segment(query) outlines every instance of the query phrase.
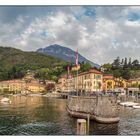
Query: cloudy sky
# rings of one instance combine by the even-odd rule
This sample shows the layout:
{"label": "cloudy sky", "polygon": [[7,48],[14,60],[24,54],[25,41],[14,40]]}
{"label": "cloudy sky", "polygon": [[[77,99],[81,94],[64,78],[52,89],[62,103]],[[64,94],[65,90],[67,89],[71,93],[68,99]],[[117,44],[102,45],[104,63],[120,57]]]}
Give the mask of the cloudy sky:
{"label": "cloudy sky", "polygon": [[0,46],[9,46],[13,47],[18,48],[25,51],[33,51],[40,48],[53,44],[58,44],[76,50],[77,47],[80,53],[84,56],[90,60],[99,64],[108,63],[118,56],[123,57],[132,57],[133,59],[137,58],[139,61],[140,59],[140,6],[45,6],[41,7],[37,6],[16,6],[18,7],[10,6],[0,6]]}

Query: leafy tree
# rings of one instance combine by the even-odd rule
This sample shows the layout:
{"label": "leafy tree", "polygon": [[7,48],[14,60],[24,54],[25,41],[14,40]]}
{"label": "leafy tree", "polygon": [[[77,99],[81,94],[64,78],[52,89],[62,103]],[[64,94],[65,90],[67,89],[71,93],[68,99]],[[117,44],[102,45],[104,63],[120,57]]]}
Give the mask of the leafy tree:
{"label": "leafy tree", "polygon": [[119,69],[117,69],[113,71],[113,75],[116,77],[121,77],[121,73]]}
{"label": "leafy tree", "polygon": [[126,69],[122,72],[122,76],[123,78],[128,80],[130,77],[130,69],[128,69],[130,68]]}
{"label": "leafy tree", "polygon": [[120,67],[120,60],[119,55],[114,61],[112,64],[112,66],[115,70],[116,69]]}
{"label": "leafy tree", "polygon": [[128,64],[127,62],[127,58],[125,56],[124,64],[123,68],[127,68]]}
{"label": "leafy tree", "polygon": [[87,63],[82,63],[81,68],[81,70],[82,72],[87,71],[92,67],[90,63],[86,62]]}
{"label": "leafy tree", "polygon": [[103,64],[102,67],[106,73],[107,70],[108,71],[110,71],[112,67],[112,65],[108,63],[107,64]]}
{"label": "leafy tree", "polygon": [[132,66],[136,69],[140,68],[139,67],[139,61],[137,59],[132,62]]}

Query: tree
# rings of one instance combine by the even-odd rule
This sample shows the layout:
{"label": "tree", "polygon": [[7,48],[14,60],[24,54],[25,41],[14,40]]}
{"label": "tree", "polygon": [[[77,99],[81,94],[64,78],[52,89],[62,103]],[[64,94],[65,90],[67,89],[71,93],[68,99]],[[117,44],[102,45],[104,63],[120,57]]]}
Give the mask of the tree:
{"label": "tree", "polygon": [[127,58],[125,56],[124,64],[123,68],[127,68],[128,64],[127,62]]}
{"label": "tree", "polygon": [[81,70],[82,72],[87,71],[92,67],[90,63],[86,62],[86,63],[81,64]]}
{"label": "tree", "polygon": [[122,76],[123,78],[128,80],[130,77],[130,69],[128,69],[130,68],[126,69],[122,72]]}
{"label": "tree", "polygon": [[115,70],[116,69],[120,67],[120,60],[119,55],[114,61],[112,64],[112,66]]}
{"label": "tree", "polygon": [[124,65],[124,59],[122,59],[121,64],[122,68]]}
{"label": "tree", "polygon": [[139,67],[139,61],[137,59],[133,61],[132,64],[133,68],[138,69]]}
{"label": "tree", "polygon": [[113,71],[114,78],[115,77],[121,77],[121,73],[119,69],[117,69]]}
{"label": "tree", "polygon": [[132,66],[131,57],[129,58],[128,67],[131,68]]}
{"label": "tree", "polygon": [[103,64],[102,67],[104,70],[104,72],[109,71],[111,70],[112,66],[111,64],[107,63],[108,64]]}

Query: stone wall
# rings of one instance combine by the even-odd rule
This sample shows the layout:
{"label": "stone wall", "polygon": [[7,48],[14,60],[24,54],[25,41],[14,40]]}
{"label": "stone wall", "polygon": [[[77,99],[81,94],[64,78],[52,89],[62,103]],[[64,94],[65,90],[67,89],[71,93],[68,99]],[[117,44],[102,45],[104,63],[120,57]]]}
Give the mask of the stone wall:
{"label": "stone wall", "polygon": [[106,117],[104,118],[111,117],[118,117],[118,111],[117,102],[117,98],[113,96],[109,97],[111,96],[106,96],[102,95],[104,96],[87,96],[89,97],[85,96],[69,96],[68,99],[68,108],[72,111],[81,112],[90,114],[101,117]]}

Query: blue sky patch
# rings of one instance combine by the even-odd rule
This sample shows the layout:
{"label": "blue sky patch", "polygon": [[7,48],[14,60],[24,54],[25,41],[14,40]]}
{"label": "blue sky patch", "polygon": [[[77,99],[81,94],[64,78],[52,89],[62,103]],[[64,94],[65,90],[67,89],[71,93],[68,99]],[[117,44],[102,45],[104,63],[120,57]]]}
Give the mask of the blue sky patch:
{"label": "blue sky patch", "polygon": [[96,10],[92,7],[85,7],[86,11],[85,10],[85,15],[91,17],[95,17],[96,15]]}
{"label": "blue sky patch", "polygon": [[135,21],[140,20],[140,14],[132,12],[132,13],[129,14],[128,19],[128,20],[133,21]]}

